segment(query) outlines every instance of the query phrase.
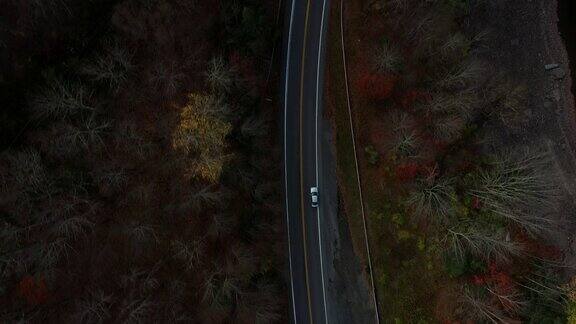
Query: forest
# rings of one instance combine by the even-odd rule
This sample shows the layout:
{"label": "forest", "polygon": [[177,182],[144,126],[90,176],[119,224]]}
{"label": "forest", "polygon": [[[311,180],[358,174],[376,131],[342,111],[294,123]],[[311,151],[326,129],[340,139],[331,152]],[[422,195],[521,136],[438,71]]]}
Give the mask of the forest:
{"label": "forest", "polygon": [[273,52],[279,40],[279,3],[256,0],[1,0],[0,21],[0,323],[20,323],[266,323],[287,321],[287,292],[283,275],[284,257],[278,142],[276,118],[278,64]]}
{"label": "forest", "polygon": [[[530,129],[529,90],[522,79],[516,77],[504,67],[486,58],[490,49],[485,43],[495,31],[471,22],[471,13],[486,10],[487,1],[441,0],[346,1],[343,21],[354,123],[358,134],[360,172],[365,194],[369,240],[373,256],[373,275],[382,321],[388,323],[576,323],[576,296],[573,261],[565,257],[561,243],[571,225],[561,216],[567,205],[552,147],[544,140],[525,143],[518,139]],[[364,242],[351,147],[344,85],[340,35],[331,35],[329,101],[336,130],[339,180],[356,250],[363,256]],[[332,30],[339,29],[339,22],[332,22]]]}

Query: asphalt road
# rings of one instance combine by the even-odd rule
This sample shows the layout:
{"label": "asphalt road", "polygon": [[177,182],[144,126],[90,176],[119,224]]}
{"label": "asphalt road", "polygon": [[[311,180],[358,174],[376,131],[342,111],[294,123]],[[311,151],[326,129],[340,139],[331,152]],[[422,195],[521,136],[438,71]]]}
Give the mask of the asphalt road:
{"label": "asphalt road", "polygon": [[[284,81],[283,88],[284,106],[283,115],[285,207],[287,222],[291,301],[290,310],[293,323],[332,323],[336,320],[329,318],[329,306],[326,301],[326,290],[325,270],[326,258],[323,247],[326,243],[323,239],[322,215],[324,206],[322,196],[323,191],[321,142],[322,126],[322,96],[324,68],[324,55],[325,35],[328,23],[329,0],[289,0],[286,4],[286,21],[284,41]],[[319,187],[319,208],[312,208],[310,198],[310,189],[313,185]]]}

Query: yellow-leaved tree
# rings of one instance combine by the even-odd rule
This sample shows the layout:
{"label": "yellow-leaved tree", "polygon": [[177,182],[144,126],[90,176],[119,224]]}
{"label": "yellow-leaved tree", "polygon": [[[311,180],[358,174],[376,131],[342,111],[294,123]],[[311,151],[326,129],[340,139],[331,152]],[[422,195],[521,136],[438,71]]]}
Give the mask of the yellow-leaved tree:
{"label": "yellow-leaved tree", "polygon": [[568,299],[566,309],[566,323],[571,324],[576,324],[576,275],[563,287],[567,293]]}
{"label": "yellow-leaved tree", "polygon": [[187,158],[187,176],[199,178],[214,183],[219,180],[222,170],[224,164],[229,157],[226,153],[227,144],[226,137],[231,130],[231,126],[229,122],[225,121],[223,117],[219,116],[218,101],[213,98],[213,96],[205,94],[194,93],[189,95],[189,100],[185,107],[181,111],[179,124],[174,131],[172,138],[172,145],[174,149],[186,154]]}

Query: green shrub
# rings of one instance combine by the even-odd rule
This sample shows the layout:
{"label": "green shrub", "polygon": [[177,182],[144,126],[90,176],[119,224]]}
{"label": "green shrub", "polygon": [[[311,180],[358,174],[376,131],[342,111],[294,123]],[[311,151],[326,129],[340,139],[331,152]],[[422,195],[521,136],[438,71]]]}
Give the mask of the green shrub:
{"label": "green shrub", "polygon": [[411,237],[412,239],[412,235],[409,231],[405,230],[399,230],[397,233],[397,237],[398,241],[405,241],[410,239]]}
{"label": "green shrub", "polygon": [[574,301],[570,301],[567,307],[566,314],[566,320],[567,324],[576,324],[576,304]]}
{"label": "green shrub", "polygon": [[370,146],[365,147],[365,152],[367,160],[370,165],[374,166],[379,163],[380,158],[379,154],[372,145],[368,145]]}
{"label": "green shrub", "polygon": [[466,255],[463,259],[453,254],[446,254],[444,261],[444,265],[446,273],[452,278],[457,278],[462,276],[480,273],[486,271],[486,263],[481,260],[470,255]]}
{"label": "green shrub", "polygon": [[470,8],[470,0],[446,0],[446,2],[448,5],[460,10],[461,10],[465,13],[469,12]]}
{"label": "green shrub", "polygon": [[399,213],[394,213],[392,216],[392,221],[397,227],[401,226],[405,224],[405,218],[403,214]]}
{"label": "green shrub", "polygon": [[232,49],[238,50],[245,53],[249,53],[257,57],[267,56],[273,42],[280,35],[272,28],[273,24],[269,20],[266,12],[263,6],[254,5],[246,6],[234,1],[229,1],[224,4],[224,10],[223,15],[225,28],[229,35],[227,41],[227,45]]}

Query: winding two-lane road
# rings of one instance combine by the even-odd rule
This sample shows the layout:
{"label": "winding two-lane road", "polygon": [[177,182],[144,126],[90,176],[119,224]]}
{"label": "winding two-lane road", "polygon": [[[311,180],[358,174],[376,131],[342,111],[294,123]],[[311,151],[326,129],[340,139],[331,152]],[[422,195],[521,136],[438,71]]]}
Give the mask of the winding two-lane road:
{"label": "winding two-lane road", "polygon": [[[325,258],[323,251],[322,224],[322,213],[323,209],[322,196],[323,189],[322,168],[321,142],[319,137],[322,127],[322,99],[325,37],[327,23],[329,0],[288,0],[287,7],[285,44],[283,97],[284,101],[283,114],[285,209],[287,221],[291,300],[291,315],[293,323],[329,323],[334,321],[329,318],[329,306],[326,299]],[[310,201],[310,187],[319,187],[319,208],[312,208]]]}

